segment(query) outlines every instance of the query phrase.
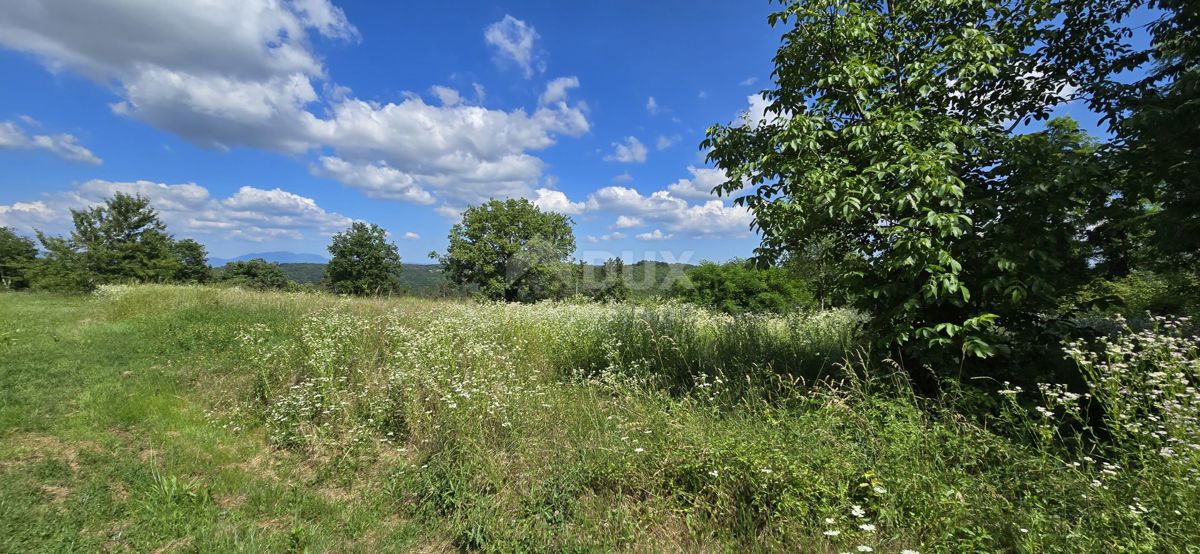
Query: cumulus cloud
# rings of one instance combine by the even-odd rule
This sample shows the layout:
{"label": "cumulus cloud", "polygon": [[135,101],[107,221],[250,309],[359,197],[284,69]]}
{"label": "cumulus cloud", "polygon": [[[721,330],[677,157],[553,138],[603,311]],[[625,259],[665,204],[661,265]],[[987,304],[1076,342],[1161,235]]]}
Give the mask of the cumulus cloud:
{"label": "cumulus cloud", "polygon": [[644,241],[652,241],[667,240],[674,237],[672,234],[665,234],[660,229],[656,229],[651,232],[641,233],[635,236],[636,239]]}
{"label": "cumulus cloud", "polygon": [[413,176],[381,164],[353,164],[334,156],[322,156],[319,160],[319,164],[314,164],[311,169],[313,174],[334,179],[361,191],[369,197],[390,200],[398,200],[416,204],[430,204],[435,201],[432,195],[417,184]]}
{"label": "cumulus cloud", "polygon": [[743,125],[755,127],[763,125],[776,123],[790,119],[790,113],[777,114],[769,111],[771,101],[762,94],[755,94],[747,97],[748,107],[737,115],[737,123]]}
{"label": "cumulus cloud", "polygon": [[[752,217],[745,208],[728,205],[724,201],[707,194],[700,196],[697,183],[718,178],[711,170],[688,168],[694,178],[679,180],[667,189],[644,194],[635,189],[621,186],[611,186],[600,188],[589,195],[586,203],[588,212],[605,212],[619,215],[615,226],[619,228],[629,228],[652,224],[667,230],[671,234],[681,234],[691,237],[734,236],[745,236],[749,234]],[[689,203],[688,198],[709,199],[699,204]],[[686,186],[679,184],[686,181]]]}
{"label": "cumulus cloud", "polygon": [[496,49],[498,57],[516,64],[521,70],[526,79],[532,78],[535,71],[544,72],[545,64],[538,58],[534,43],[540,38],[534,27],[521,20],[515,18],[510,15],[505,15],[503,19],[486,27],[484,33],[486,43]]}
{"label": "cumulus cloud", "polygon": [[607,161],[614,161],[622,163],[645,163],[647,156],[647,149],[636,137],[628,136],[623,143],[613,143],[614,150],[613,153],[603,158]]}
{"label": "cumulus cloud", "polygon": [[687,170],[693,176],[689,179],[685,178],[680,179],[668,186],[667,190],[676,196],[688,199],[710,199],[714,197],[713,188],[727,181],[727,175],[723,170],[715,168],[699,168],[688,165]]}
{"label": "cumulus cloud", "polygon": [[[47,151],[65,160],[97,165],[103,161],[87,148],[79,144],[77,138],[73,135],[64,133],[51,135],[41,134],[30,135],[22,127],[11,121],[0,122],[0,149],[26,150],[35,149]],[[26,117],[21,119],[28,124],[36,124],[34,119]]]}
{"label": "cumulus cloud", "polygon": [[311,80],[325,78],[324,66],[310,48],[310,35],[339,39],[357,38],[357,30],[345,20],[344,14],[326,0],[277,1],[273,0],[214,0],[164,3],[156,0],[99,0],[83,3],[67,0],[15,0],[0,11],[0,45],[36,55],[52,71],[74,70],[106,86],[115,81],[122,100],[113,104],[114,112],[140,119],[204,146],[221,147],[242,144],[295,152],[313,146],[301,132],[310,116],[303,107],[317,99]]}
{"label": "cumulus cloud", "polygon": [[[559,135],[578,136],[590,130],[585,104],[568,104],[567,91],[578,86],[578,79],[566,78],[551,81],[533,113],[518,110],[510,112],[465,105],[433,107],[414,95],[399,103],[381,105],[350,99],[334,107],[331,119],[315,121],[314,130],[321,143],[335,145],[338,156],[322,158],[315,172],[379,197],[427,204],[433,201],[419,191],[432,190],[435,196],[459,208],[494,197],[528,196],[542,174],[545,163],[528,153],[554,145]],[[377,176],[375,181],[358,178],[368,174]]]}
{"label": "cumulus cloud", "polygon": [[149,199],[171,231],[190,236],[211,236],[260,242],[281,238],[301,239],[314,236],[327,236],[348,226],[353,220],[340,214],[324,210],[312,199],[277,188],[268,190],[245,186],[226,198],[214,198],[205,187],[193,183],[169,184],[147,181],[117,182],[92,179],[68,191],[44,195],[42,199],[0,206],[0,226],[9,226],[23,230],[39,229],[54,233],[67,232],[71,220],[70,211],[100,204],[117,192],[141,195]]}
{"label": "cumulus cloud", "polygon": [[419,234],[411,231],[407,232],[406,231],[402,237],[402,240],[418,240],[421,238]]}
{"label": "cumulus cloud", "polygon": [[618,228],[632,228],[644,226],[644,223],[640,218],[622,215],[617,218],[614,226]]}
{"label": "cumulus cloud", "polygon": [[532,201],[540,210],[554,212],[566,215],[577,215],[582,213],[587,205],[583,202],[571,202],[563,192],[544,188],[540,188],[535,191],[536,196]]}
{"label": "cumulus cloud", "polygon": [[[336,179],[373,197],[423,204],[443,202],[452,210],[490,196],[527,196],[540,178],[545,164],[531,153],[552,146],[560,136],[579,136],[589,131],[586,103],[568,101],[569,91],[580,85],[575,77],[553,79],[532,109],[495,110],[482,107],[484,87],[474,85],[475,105],[467,105],[460,91],[437,85],[429,90],[437,105],[426,104],[417,94],[408,93],[396,102],[372,102],[353,97],[349,90],[327,81],[326,70],[312,48],[315,36],[344,41],[358,40],[358,31],[329,0],[182,0],[168,3],[155,0],[98,0],[81,4],[70,0],[15,0],[0,11],[0,45],[37,56],[52,71],[75,71],[113,89],[120,99],[111,105],[115,113],[138,119],[205,147],[224,149],[243,145],[296,155],[320,149],[322,157],[311,166],[313,173]],[[534,29],[510,15],[485,31],[490,44],[530,69],[537,63]],[[61,153],[69,152],[68,143],[59,140]]]}

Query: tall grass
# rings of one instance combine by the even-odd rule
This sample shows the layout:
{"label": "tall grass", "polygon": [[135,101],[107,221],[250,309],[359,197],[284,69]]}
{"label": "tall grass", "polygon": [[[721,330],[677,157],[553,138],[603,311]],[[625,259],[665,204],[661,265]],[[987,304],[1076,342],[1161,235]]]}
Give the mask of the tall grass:
{"label": "tall grass", "polygon": [[[494,550],[714,550],[988,552],[1186,551],[1200,542],[1197,440],[1196,341],[1163,330],[1138,336],[1129,331],[1100,346],[1075,344],[1063,352],[1077,360],[1091,388],[1080,392],[1049,384],[1032,394],[1007,388],[1005,417],[983,426],[937,402],[916,398],[902,376],[877,363],[845,364],[847,359],[871,359],[857,349],[861,317],[849,311],[733,318],[683,306],[518,305],[338,299],[326,296],[252,293],[227,289],[140,287],[105,290],[101,301],[109,318],[149,320],[173,330],[166,336],[229,361],[239,377],[235,395],[218,410],[230,429],[265,429],[273,447],[301,455],[348,483],[368,469],[386,475],[379,489],[359,493],[387,495],[397,511],[449,536],[456,548]],[[1097,410],[1110,420],[1083,438],[1086,411]]]}

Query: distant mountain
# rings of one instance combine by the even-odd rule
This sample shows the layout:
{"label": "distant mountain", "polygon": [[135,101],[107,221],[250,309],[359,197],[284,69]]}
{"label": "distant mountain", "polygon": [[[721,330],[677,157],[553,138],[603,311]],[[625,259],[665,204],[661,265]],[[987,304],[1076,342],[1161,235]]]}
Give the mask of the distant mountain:
{"label": "distant mountain", "polygon": [[301,253],[282,251],[271,252],[251,253],[231,258],[221,258],[211,257],[209,260],[210,265],[214,267],[221,267],[230,262],[237,261],[247,261],[253,259],[260,258],[269,262],[282,263],[312,263],[323,264],[327,262],[328,258],[324,256],[316,254]]}

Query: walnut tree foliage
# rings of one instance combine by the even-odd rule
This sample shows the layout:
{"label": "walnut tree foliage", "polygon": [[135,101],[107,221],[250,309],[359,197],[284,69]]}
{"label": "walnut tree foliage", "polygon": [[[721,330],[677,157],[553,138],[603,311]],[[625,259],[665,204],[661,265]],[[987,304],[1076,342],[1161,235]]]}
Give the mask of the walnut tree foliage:
{"label": "walnut tree foliage", "polygon": [[431,254],[445,266],[447,279],[458,284],[474,284],[479,286],[481,294],[491,299],[509,301],[534,301],[558,295],[562,286],[563,264],[576,247],[570,219],[565,215],[542,211],[526,199],[502,200],[491,200],[481,205],[470,207],[464,211],[461,222],[452,226],[448,237],[449,244],[445,255]]}
{"label": "walnut tree foliage", "polygon": [[1105,72],[1122,52],[1124,3],[1039,0],[864,0],[785,0],[769,22],[786,29],[775,59],[774,88],[763,92],[770,103],[765,119],[711,127],[703,144],[730,179],[716,190],[729,195],[752,184],[751,193],[734,201],[749,208],[763,240],[755,255],[761,262],[784,259],[815,241],[831,241],[837,256],[862,261],[857,270],[840,276],[838,286],[855,290],[855,303],[873,315],[877,334],[884,342],[910,349],[986,357],[997,353],[1004,333],[1032,327],[1063,290],[1084,281],[1089,253],[1082,239],[1092,213],[1112,200],[1112,192],[1090,173],[1096,146],[1071,123],[1061,120],[1032,133],[1014,133],[1019,126],[1047,119],[1051,108],[1078,95],[1099,95],[1100,91],[1077,83],[1080,78]]}
{"label": "walnut tree foliage", "polygon": [[1118,221],[1113,236],[1117,237],[1141,231],[1147,235],[1147,243],[1159,253],[1153,265],[1170,269],[1195,268],[1200,262],[1200,3],[1193,0],[1156,0],[1148,4],[1160,14],[1148,27],[1153,46],[1149,50],[1127,52],[1117,59],[1118,69],[1144,63],[1149,66],[1143,77],[1132,82],[1111,79],[1105,82],[1109,94],[1098,98],[1093,106],[1106,114],[1115,138],[1113,151],[1129,210],[1134,216],[1132,223]]}
{"label": "walnut tree foliage", "polygon": [[402,266],[398,250],[394,243],[387,241],[385,230],[377,225],[354,221],[347,230],[334,236],[328,248],[331,258],[325,270],[325,279],[335,292],[343,294],[366,295],[385,295],[399,292],[401,288],[399,278]]}

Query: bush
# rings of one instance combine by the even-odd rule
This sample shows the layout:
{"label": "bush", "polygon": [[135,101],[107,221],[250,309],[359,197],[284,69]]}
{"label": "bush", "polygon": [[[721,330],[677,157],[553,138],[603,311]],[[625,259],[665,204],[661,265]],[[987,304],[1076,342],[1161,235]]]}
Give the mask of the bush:
{"label": "bush", "polygon": [[766,312],[781,313],[803,307],[815,307],[815,300],[804,284],[795,279],[784,269],[774,267],[759,269],[743,261],[735,260],[720,265],[709,262],[688,270],[684,277],[675,282],[670,289],[671,296],[687,302],[733,314],[749,312]]}
{"label": "bush", "polygon": [[278,264],[261,259],[251,259],[253,260],[229,262],[220,272],[219,279],[222,283],[259,290],[292,290],[296,288],[297,284],[288,279]]}

